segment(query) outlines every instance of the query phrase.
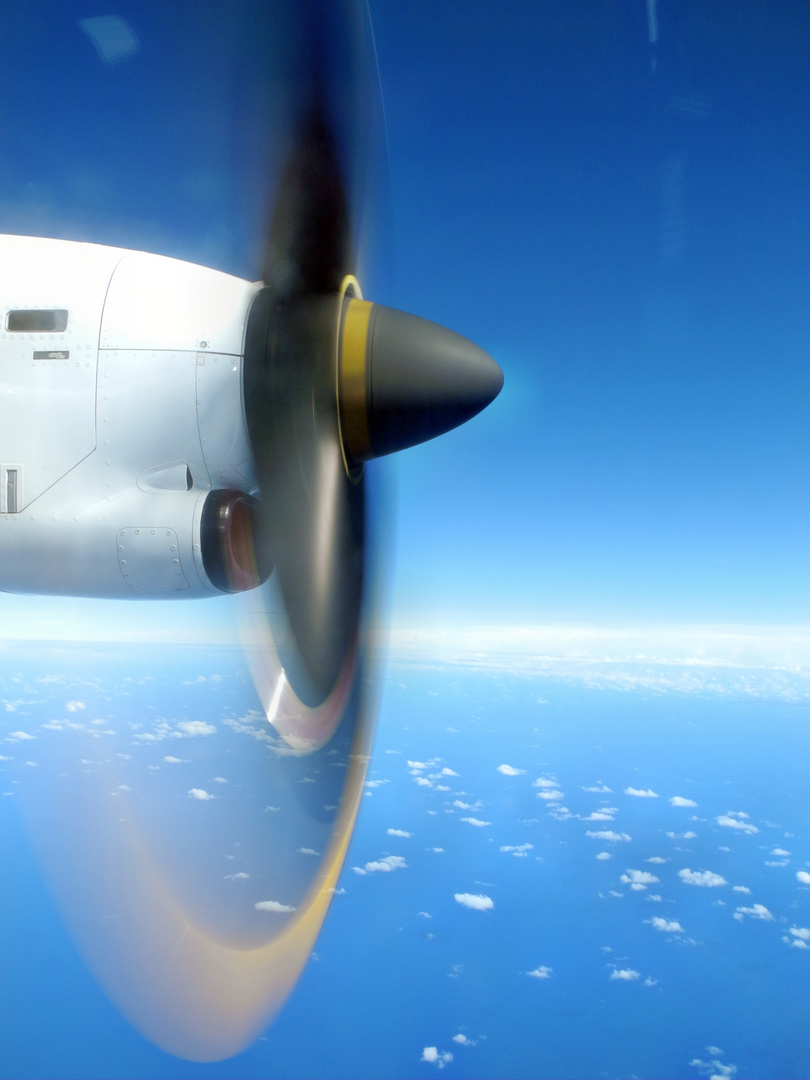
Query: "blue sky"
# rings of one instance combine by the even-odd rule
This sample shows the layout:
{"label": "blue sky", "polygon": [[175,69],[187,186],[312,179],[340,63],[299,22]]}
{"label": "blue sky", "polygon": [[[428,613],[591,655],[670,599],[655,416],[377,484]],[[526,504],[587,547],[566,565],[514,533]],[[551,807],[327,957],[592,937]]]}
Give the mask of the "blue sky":
{"label": "blue sky", "polygon": [[494,622],[802,622],[807,611],[806,408],[807,141],[805,129],[808,89],[801,57],[810,27],[801,5],[784,5],[765,16],[756,4],[735,4],[734,14],[696,4],[658,4],[658,41],[651,45],[645,4],[515,4],[496,11],[484,5],[409,5],[407,19],[389,4],[373,6],[387,112],[395,230],[396,302],[454,326],[487,347],[505,368],[506,386],[496,406],[467,429],[396,463],[401,491],[398,612]]}

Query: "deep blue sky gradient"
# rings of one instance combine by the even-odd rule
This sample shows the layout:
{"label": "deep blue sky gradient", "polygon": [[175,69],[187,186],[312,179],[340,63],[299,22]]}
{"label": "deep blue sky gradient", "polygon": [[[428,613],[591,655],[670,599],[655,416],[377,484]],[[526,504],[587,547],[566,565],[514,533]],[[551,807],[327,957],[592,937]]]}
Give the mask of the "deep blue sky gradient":
{"label": "deep blue sky gradient", "polygon": [[419,619],[537,622],[725,621],[803,622],[807,611],[807,290],[810,225],[807,204],[810,15],[801,4],[658,4],[659,41],[650,45],[645,4],[575,4],[445,5],[373,6],[388,121],[398,277],[396,302],[455,327],[486,346],[504,367],[507,385],[497,405],[467,429],[403,458],[398,610]]}

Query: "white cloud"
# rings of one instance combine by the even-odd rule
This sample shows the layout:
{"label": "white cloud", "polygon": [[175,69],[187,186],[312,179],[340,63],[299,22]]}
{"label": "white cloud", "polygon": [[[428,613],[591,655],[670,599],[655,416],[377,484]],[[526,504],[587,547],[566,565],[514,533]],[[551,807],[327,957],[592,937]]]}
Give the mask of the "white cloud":
{"label": "white cloud", "polygon": [[560,787],[556,779],[545,777],[540,777],[533,782],[533,786],[546,789],[550,789]]}
{"label": "white cloud", "polygon": [[667,831],[665,835],[671,839],[693,839],[698,835],[692,831],[688,831],[682,834],[679,834],[671,831]]}
{"label": "white cloud", "polygon": [[408,767],[412,769],[423,770],[428,767],[426,763],[424,763],[417,761],[412,761],[408,760],[407,763]]}
{"label": "white cloud", "polygon": [[755,903],[752,907],[737,907],[734,918],[741,921],[746,914],[749,918],[767,921],[774,921],[774,915],[762,904]]}
{"label": "white cloud", "polygon": [[507,764],[503,764],[497,767],[498,772],[506,776],[515,776],[525,774],[526,770],[515,768]]}
{"label": "white cloud", "polygon": [[678,871],[678,875],[685,884],[693,885],[703,887],[716,887],[728,884],[726,880],[721,876],[708,870],[704,871],[693,871],[689,868]]}
{"label": "white cloud", "polygon": [[600,782],[596,785],[590,786],[582,786],[582,790],[592,793],[612,793],[612,789]]}
{"label": "white cloud", "polygon": [[202,789],[196,788],[191,788],[187,793],[189,797],[195,800],[202,801],[213,800],[215,796]]}
{"label": "white cloud", "polygon": [[176,725],[179,730],[188,736],[207,736],[216,733],[216,727],[204,721],[193,720],[191,721],[181,721]]}
{"label": "white cloud", "polygon": [[511,853],[517,856],[525,855],[528,851],[533,850],[533,845],[530,843],[523,843],[525,844],[515,846],[509,845],[501,846],[499,850],[503,853]]}
{"label": "white cloud", "polygon": [[[702,1075],[709,1078],[709,1080],[728,1080],[735,1075],[737,1071],[737,1067],[732,1064],[723,1064],[715,1054],[714,1059],[708,1062],[697,1058],[690,1060],[690,1067],[697,1069]],[[718,1055],[723,1052],[718,1048],[711,1047],[705,1047],[710,1054],[716,1050]]]}
{"label": "white cloud", "polygon": [[810,928],[790,927],[790,933],[795,936],[795,937],[804,941],[810,941]]}
{"label": "white cloud", "polygon": [[810,873],[803,871],[797,871],[796,877],[799,882],[803,884],[810,884]]}
{"label": "white cloud", "polygon": [[441,771],[440,775],[443,776],[454,777],[458,777],[459,775],[458,773],[447,767],[444,767]]}
{"label": "white cloud", "polygon": [[614,812],[600,811],[596,811],[585,817],[581,820],[590,821],[614,821]]}
{"label": "white cloud", "polygon": [[751,889],[745,886],[737,885],[733,886],[733,891],[745,894],[751,894]]}
{"label": "white cloud", "polygon": [[407,868],[406,860],[400,856],[389,855],[379,860],[371,861],[366,863],[364,868],[353,867],[354,872],[363,875],[370,873],[381,872],[388,873],[400,868]]}
{"label": "white cloud", "polygon": [[453,1060],[453,1054],[446,1051],[439,1052],[436,1047],[424,1047],[420,1061],[436,1064],[439,1068],[443,1068],[445,1064]]}
{"label": "white cloud", "polygon": [[237,873],[225,875],[225,880],[246,880],[250,878],[249,874],[245,872],[237,872]]}
{"label": "white cloud", "polygon": [[650,872],[628,869],[626,873],[620,876],[620,881],[624,884],[628,884],[636,891],[644,890],[648,884],[658,883],[661,880]]}
{"label": "white cloud", "polygon": [[528,976],[539,979],[547,979],[551,977],[553,970],[551,967],[544,965],[540,965],[535,969],[526,973]]}
{"label": "white cloud", "polygon": [[412,838],[412,833],[403,830],[392,828],[387,828],[387,835],[395,836],[402,838]]}
{"label": "white cloud", "polygon": [[644,860],[647,862],[653,864],[665,864],[668,860],[665,858],[658,856],[652,856]]}
{"label": "white cloud", "polygon": [[602,861],[611,859],[614,856],[610,853],[604,851],[599,853],[595,857],[596,859]]}
{"label": "white cloud", "polygon": [[537,793],[538,798],[548,801],[557,801],[561,800],[565,797],[563,792],[558,789],[553,789],[549,790],[542,790]]}
{"label": "white cloud", "polygon": [[627,795],[644,798],[659,798],[658,794],[651,789],[636,789],[632,787],[628,787],[624,789],[624,793]]}
{"label": "white cloud", "polygon": [[229,782],[227,779],[219,776],[213,778],[214,782],[221,784],[228,784]]}
{"label": "white cloud", "polygon": [[427,919],[432,919],[432,917],[429,912],[424,911],[420,911],[419,910],[418,915]]}
{"label": "white cloud", "polygon": [[166,756],[162,759],[164,763],[174,764],[177,763],[183,763],[183,759],[180,759],[176,757],[170,755]]}
{"label": "white cloud", "polygon": [[759,832],[759,829],[751,823],[740,819],[740,817],[730,814],[717,816],[715,820],[721,826],[732,828],[750,834],[755,834]]}
{"label": "white cloud", "polygon": [[10,733],[6,741],[28,741],[36,739],[36,736],[24,731],[16,731]]}
{"label": "white cloud", "polygon": [[664,918],[658,917],[652,917],[650,920],[646,920],[652,927],[662,932],[673,933],[684,933],[683,928],[679,922],[675,921],[669,921]]}
{"label": "white cloud", "polygon": [[476,1045],[476,1042],[470,1039],[462,1033],[458,1033],[452,1037],[454,1041],[461,1045],[472,1046]]}
{"label": "white cloud", "polygon": [[476,827],[484,827],[489,826],[491,822],[482,820],[472,817],[463,817],[461,821],[468,823]]}
{"label": "white cloud", "polygon": [[453,895],[457,902],[471,909],[480,911],[491,910],[494,906],[494,901],[488,896],[481,894],[457,893]]}
{"label": "white cloud", "polygon": [[611,980],[633,981],[640,978],[640,974],[638,971],[631,969],[616,969],[611,972],[610,979]]}
{"label": "white cloud", "polygon": [[604,840],[612,842],[627,841],[631,841],[632,838],[627,833],[620,833],[610,830],[605,830],[595,831],[587,830],[586,835],[591,838]]}
{"label": "white cloud", "polygon": [[67,702],[65,707],[67,711],[72,712],[80,711],[81,710],[85,710],[86,706],[83,702],[76,700]]}
{"label": "white cloud", "polygon": [[674,796],[669,799],[672,806],[677,807],[696,807],[698,804],[693,800],[679,796]]}
{"label": "white cloud", "polygon": [[283,904],[274,900],[256,902],[254,906],[256,910],[277,913],[290,913],[295,911],[296,907]]}
{"label": "white cloud", "polygon": [[770,854],[774,856],[789,856],[793,853],[784,849],[777,847]]}
{"label": "white cloud", "polygon": [[299,847],[296,852],[302,854],[309,856],[319,856],[320,853],[314,849],[309,847]]}

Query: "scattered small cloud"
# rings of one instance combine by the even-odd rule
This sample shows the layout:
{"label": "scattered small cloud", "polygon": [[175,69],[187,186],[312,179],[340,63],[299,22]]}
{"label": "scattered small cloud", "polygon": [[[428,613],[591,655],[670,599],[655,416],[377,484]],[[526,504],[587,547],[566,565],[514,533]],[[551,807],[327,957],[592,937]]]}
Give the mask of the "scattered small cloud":
{"label": "scattered small cloud", "polygon": [[321,854],[314,849],[309,847],[300,847],[297,851],[297,853],[309,856],[318,856]]}
{"label": "scattered small cloud", "polygon": [[482,828],[491,825],[491,822],[478,819],[474,817],[463,817],[461,821],[468,823],[475,827]]}
{"label": "scattered small cloud", "polygon": [[473,910],[484,911],[494,908],[494,902],[489,896],[482,894],[456,893],[453,898],[460,904]]}
{"label": "scattered small cloud", "polygon": [[180,721],[176,726],[180,732],[189,737],[198,736],[207,736],[216,733],[216,727],[204,721],[194,720],[188,721]]}
{"label": "scattered small cloud", "polygon": [[392,828],[387,828],[387,835],[403,838],[412,838],[412,833],[400,829]]}
{"label": "scattered small cloud", "polygon": [[774,915],[762,904],[756,903],[751,907],[738,907],[734,914],[734,918],[741,922],[746,915],[755,920],[770,921],[774,921]]}
{"label": "scattered small cloud", "polygon": [[702,887],[718,887],[728,884],[726,880],[720,875],[707,870],[703,871],[696,871],[686,868],[677,872],[682,881],[686,884]]}
{"label": "scattered small cloud", "polygon": [[371,861],[366,863],[364,868],[357,867],[353,867],[354,872],[360,875],[380,872],[387,873],[402,868],[407,868],[407,862],[403,857],[399,856],[390,855],[378,860]]}
{"label": "scattered small cloud", "polygon": [[610,980],[629,981],[634,981],[640,978],[640,973],[633,969],[616,969],[611,972]]}
{"label": "scattered small cloud", "polygon": [[806,871],[801,870],[796,872],[796,877],[799,882],[803,884],[810,884],[810,874]]}
{"label": "scattered small cloud", "polygon": [[82,701],[77,700],[73,700],[66,703],[65,707],[68,712],[74,712],[78,711],[85,710],[86,706]]}
{"label": "scattered small cloud", "polygon": [[506,776],[516,776],[525,774],[526,770],[513,767],[507,764],[502,764],[496,768],[498,772]]}
{"label": "scattered small cloud", "polygon": [[291,913],[297,910],[295,906],[286,905],[274,900],[256,902],[254,906],[256,910],[277,913]]}
{"label": "scattered small cloud", "polygon": [[593,831],[589,830],[585,832],[587,836],[593,839],[598,839],[612,842],[631,841],[632,838],[627,833],[620,833],[610,830],[605,830]]}
{"label": "scattered small cloud", "polygon": [[674,796],[669,799],[669,801],[673,807],[690,807],[695,808],[698,804],[693,800],[679,796]]}
{"label": "scattered small cloud", "polygon": [[447,1051],[439,1051],[434,1045],[423,1049],[420,1061],[436,1064],[438,1068],[442,1068],[448,1063],[453,1060],[453,1054]]}
{"label": "scattered small cloud", "polygon": [[684,933],[683,928],[678,921],[670,921],[664,918],[658,917],[654,917],[645,921],[650,924],[653,928],[662,932],[671,933]]}
{"label": "scattered small cloud", "polygon": [[778,847],[777,846],[770,854],[774,856],[785,857],[789,856],[793,853],[789,851]]}
{"label": "scattered small cloud", "polygon": [[540,965],[535,969],[526,973],[528,976],[539,979],[549,979],[553,973],[553,968],[545,965]]}
{"label": "scattered small cloud", "polygon": [[458,1033],[452,1037],[453,1041],[461,1045],[470,1046],[475,1046],[476,1042],[470,1039],[462,1033]]}
{"label": "scattered small cloud", "polygon": [[590,786],[582,786],[582,790],[591,793],[612,793],[612,789],[605,785],[600,780],[596,785]]}
{"label": "scattered small cloud", "polygon": [[7,738],[7,741],[26,741],[35,740],[36,736],[24,731],[16,731],[10,733]]}
{"label": "scattered small cloud", "polygon": [[245,872],[237,872],[237,873],[225,875],[225,880],[246,880],[250,878],[249,874]]}
{"label": "scattered small cloud", "polygon": [[521,845],[505,845],[500,847],[500,853],[510,853],[517,857],[525,856],[528,851],[533,850],[533,845],[530,843],[525,843]]}
{"label": "scattered small cloud", "polygon": [[658,856],[653,856],[645,859],[645,861],[652,864],[665,864],[668,860],[665,858]]}
{"label": "scattered small cloud", "polygon": [[645,890],[648,884],[652,884],[659,883],[660,879],[651,873],[646,871],[641,871],[632,869],[628,869],[626,873],[620,876],[620,881],[624,884],[629,884],[634,891],[641,891]]}
{"label": "scattered small cloud", "polygon": [[182,759],[169,755],[162,759],[164,763],[173,764],[179,763],[183,763],[183,759]]}
{"label": "scattered small cloud", "polygon": [[732,811],[727,814],[718,816],[715,819],[718,825],[734,829],[749,834],[755,834],[759,833],[759,829],[751,823],[742,819],[743,816],[747,817],[747,815],[735,815]]}
{"label": "scattered small cloud", "polygon": [[603,861],[611,859],[613,857],[611,853],[603,851],[594,856],[598,860]]}
{"label": "scattered small cloud", "polygon": [[557,780],[553,778],[544,776],[537,779],[533,782],[533,786],[545,789],[551,789],[559,787],[559,784]]}
{"label": "scattered small cloud", "polygon": [[725,1064],[719,1060],[719,1055],[724,1052],[719,1048],[709,1046],[705,1049],[714,1056],[712,1061],[705,1061],[699,1058],[692,1059],[689,1063],[690,1067],[697,1069],[700,1074],[710,1080],[729,1080],[737,1073],[737,1067],[732,1064]]}
{"label": "scattered small cloud", "polygon": [[751,894],[751,889],[745,886],[737,885],[733,886],[733,891],[745,894]]}
{"label": "scattered small cloud", "polygon": [[212,800],[216,798],[213,794],[209,793],[203,789],[193,788],[188,791],[188,796],[194,800],[201,801],[205,801]]}
{"label": "scattered small cloud", "polygon": [[624,793],[631,796],[643,798],[659,798],[658,794],[651,789],[638,789],[631,787],[624,788]]}

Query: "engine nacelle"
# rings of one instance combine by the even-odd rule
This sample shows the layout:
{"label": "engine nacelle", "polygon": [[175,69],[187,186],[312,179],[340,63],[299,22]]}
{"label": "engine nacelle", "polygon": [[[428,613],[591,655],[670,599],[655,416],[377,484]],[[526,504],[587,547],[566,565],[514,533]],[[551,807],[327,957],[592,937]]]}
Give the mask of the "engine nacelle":
{"label": "engine nacelle", "polygon": [[245,325],[251,301],[259,286],[217,271],[155,255],[94,245],[28,237],[0,237],[0,590],[98,597],[203,597],[252,587],[268,575],[250,559],[250,536],[257,517],[254,474],[242,396]]}

